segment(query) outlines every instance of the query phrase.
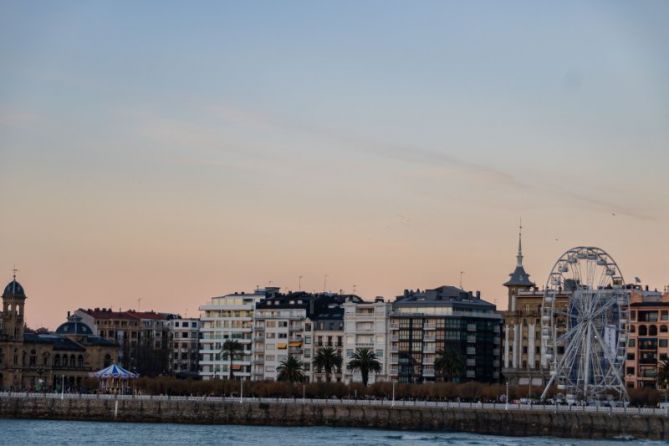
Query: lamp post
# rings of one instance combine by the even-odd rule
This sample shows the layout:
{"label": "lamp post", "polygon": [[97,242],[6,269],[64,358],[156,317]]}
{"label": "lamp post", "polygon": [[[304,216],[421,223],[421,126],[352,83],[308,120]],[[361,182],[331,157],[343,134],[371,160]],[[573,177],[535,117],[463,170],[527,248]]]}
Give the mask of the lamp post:
{"label": "lamp post", "polygon": [[392,398],[391,407],[394,407],[395,403],[395,381],[392,381]]}
{"label": "lamp post", "polygon": [[240,404],[243,403],[243,385],[244,381],[243,377],[240,376]]}
{"label": "lamp post", "polygon": [[509,411],[509,382],[507,378],[506,385],[506,391],[505,406],[505,410]]}

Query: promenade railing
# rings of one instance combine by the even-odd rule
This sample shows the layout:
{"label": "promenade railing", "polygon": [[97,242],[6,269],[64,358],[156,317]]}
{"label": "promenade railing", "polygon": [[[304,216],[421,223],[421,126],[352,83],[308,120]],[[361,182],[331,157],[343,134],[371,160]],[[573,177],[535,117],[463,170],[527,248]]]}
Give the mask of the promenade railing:
{"label": "promenade railing", "polygon": [[183,396],[161,395],[124,395],[102,394],[56,393],[24,392],[0,392],[0,399],[57,399],[80,400],[136,400],[159,401],[187,401],[217,403],[236,403],[299,404],[335,406],[339,405],[360,406],[374,406],[440,408],[486,411],[492,410],[503,411],[556,412],[588,412],[637,415],[650,415],[669,416],[669,408],[620,407],[585,405],[556,405],[509,403],[497,403],[438,401],[376,399],[302,398],[284,398],[225,396]]}

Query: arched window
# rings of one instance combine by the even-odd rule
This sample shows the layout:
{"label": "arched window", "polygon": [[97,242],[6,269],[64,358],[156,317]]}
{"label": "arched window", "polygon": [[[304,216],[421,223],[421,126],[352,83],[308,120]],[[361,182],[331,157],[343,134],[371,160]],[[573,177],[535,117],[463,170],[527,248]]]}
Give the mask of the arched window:
{"label": "arched window", "polygon": [[50,354],[48,352],[44,352],[46,353],[43,353],[43,365],[46,366],[49,364]]}
{"label": "arched window", "polygon": [[647,327],[644,325],[640,325],[639,328],[638,332],[639,336],[646,336],[647,334]]}
{"label": "arched window", "polygon": [[76,357],[73,353],[70,357],[69,366],[72,368],[76,367],[77,362],[76,361]]}
{"label": "arched window", "polygon": [[649,335],[652,336],[657,336],[657,326],[655,325],[651,325],[649,328]]}
{"label": "arched window", "polygon": [[37,365],[37,354],[35,350],[34,349],[30,351],[29,362],[29,366],[34,367]]}
{"label": "arched window", "polygon": [[79,355],[77,359],[77,365],[79,368],[83,368],[84,366],[84,359],[83,355]]}
{"label": "arched window", "polygon": [[54,368],[57,368],[61,367],[61,358],[60,354],[56,354],[54,357]]}
{"label": "arched window", "polygon": [[111,365],[112,361],[111,356],[110,354],[106,354],[104,357],[104,367],[107,367]]}

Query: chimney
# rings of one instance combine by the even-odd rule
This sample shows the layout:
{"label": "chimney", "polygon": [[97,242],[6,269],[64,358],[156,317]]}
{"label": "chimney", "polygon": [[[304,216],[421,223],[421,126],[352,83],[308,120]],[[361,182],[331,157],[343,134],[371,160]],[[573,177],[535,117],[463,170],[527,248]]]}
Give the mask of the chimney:
{"label": "chimney", "polygon": [[374,302],[377,303],[383,303],[384,301],[384,300],[383,296],[376,296]]}
{"label": "chimney", "polygon": [[476,299],[479,300],[480,300],[481,296],[481,292],[480,291],[476,291]]}

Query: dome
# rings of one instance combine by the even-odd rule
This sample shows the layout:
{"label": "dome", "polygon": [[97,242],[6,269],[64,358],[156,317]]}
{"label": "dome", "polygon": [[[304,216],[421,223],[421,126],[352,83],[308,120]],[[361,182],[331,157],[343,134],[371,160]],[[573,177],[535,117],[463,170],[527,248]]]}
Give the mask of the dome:
{"label": "dome", "polygon": [[21,284],[14,279],[6,286],[2,295],[3,298],[13,297],[17,297],[24,298],[26,297],[24,290]]}
{"label": "dome", "polygon": [[56,334],[67,335],[84,335],[88,336],[93,335],[93,331],[88,325],[84,323],[78,317],[76,321],[72,317],[71,320],[60,325],[56,330]]}

